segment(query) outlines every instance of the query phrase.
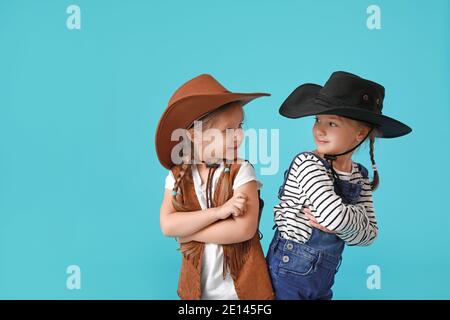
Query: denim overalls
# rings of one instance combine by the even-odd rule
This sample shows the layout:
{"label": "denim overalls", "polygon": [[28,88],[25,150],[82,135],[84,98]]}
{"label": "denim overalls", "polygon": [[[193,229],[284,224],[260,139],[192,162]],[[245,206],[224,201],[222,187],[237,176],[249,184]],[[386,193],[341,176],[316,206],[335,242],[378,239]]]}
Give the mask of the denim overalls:
{"label": "denim overalls", "polygon": [[[277,229],[273,238],[266,258],[269,268],[276,299],[288,300],[331,299],[333,294],[331,288],[334,283],[334,277],[341,263],[345,242],[333,233],[327,233],[312,227],[312,233],[308,241],[304,244],[295,241],[283,239]],[[336,180],[334,190],[346,204],[356,204],[359,198],[363,183],[352,183],[342,180]],[[314,156],[320,160],[329,171],[330,166],[327,161],[310,152],[304,152]],[[281,198],[290,168],[285,173],[284,184],[280,187],[278,197]],[[365,179],[368,175],[368,170],[363,166],[358,164],[360,171]],[[336,183],[340,184],[340,189],[336,187]]]}

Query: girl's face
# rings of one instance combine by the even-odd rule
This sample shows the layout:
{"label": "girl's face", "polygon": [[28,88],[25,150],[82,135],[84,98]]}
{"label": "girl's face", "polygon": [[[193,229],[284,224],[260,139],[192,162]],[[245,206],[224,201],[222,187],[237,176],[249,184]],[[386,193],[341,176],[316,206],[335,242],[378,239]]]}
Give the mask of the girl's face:
{"label": "girl's face", "polygon": [[242,131],[243,114],[242,105],[239,103],[233,103],[217,113],[211,118],[206,121],[203,121],[202,128],[202,136],[194,139],[194,149],[197,154],[201,153],[201,160],[206,161],[213,162],[217,160],[225,159],[231,161],[237,158],[238,149],[243,140],[243,129]]}
{"label": "girl's face", "polygon": [[317,115],[315,123],[313,127],[313,134],[315,143],[317,147],[317,151],[322,154],[337,154],[342,153],[354,147],[354,146],[365,138],[370,129],[359,122],[354,120],[339,116],[331,115]]}

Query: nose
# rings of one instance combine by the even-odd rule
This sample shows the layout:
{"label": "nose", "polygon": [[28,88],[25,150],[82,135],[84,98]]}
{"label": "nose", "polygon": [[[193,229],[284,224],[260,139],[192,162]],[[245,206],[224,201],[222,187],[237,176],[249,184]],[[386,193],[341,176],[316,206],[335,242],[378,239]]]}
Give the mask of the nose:
{"label": "nose", "polygon": [[321,124],[317,123],[314,125],[314,129],[315,131],[317,136],[322,136],[326,135],[326,132]]}

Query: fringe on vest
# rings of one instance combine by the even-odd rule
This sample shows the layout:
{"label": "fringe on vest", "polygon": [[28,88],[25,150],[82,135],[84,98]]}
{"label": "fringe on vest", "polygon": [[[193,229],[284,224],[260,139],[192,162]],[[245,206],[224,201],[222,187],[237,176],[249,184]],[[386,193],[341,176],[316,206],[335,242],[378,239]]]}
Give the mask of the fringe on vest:
{"label": "fringe on vest", "polygon": [[[235,280],[238,276],[240,271],[247,260],[253,238],[246,241],[238,243],[222,245],[223,251],[223,278],[225,279],[228,272]],[[179,186],[181,190],[180,199],[176,199],[182,201],[187,211],[192,211],[201,210],[201,207],[198,201],[193,183],[191,167],[189,167],[182,180]],[[195,241],[184,243],[183,242],[177,250],[182,253],[183,257],[191,263],[196,269],[199,267],[199,263],[204,247],[204,243]],[[218,195],[221,190],[221,184],[224,173],[223,170],[218,180],[215,190],[214,197],[214,208],[223,204],[217,204]],[[231,176],[230,183],[232,184],[236,175],[240,168],[240,164],[231,164]],[[180,170],[180,166],[175,166],[172,170],[175,178],[177,177]],[[233,197],[231,193],[230,198]]]}

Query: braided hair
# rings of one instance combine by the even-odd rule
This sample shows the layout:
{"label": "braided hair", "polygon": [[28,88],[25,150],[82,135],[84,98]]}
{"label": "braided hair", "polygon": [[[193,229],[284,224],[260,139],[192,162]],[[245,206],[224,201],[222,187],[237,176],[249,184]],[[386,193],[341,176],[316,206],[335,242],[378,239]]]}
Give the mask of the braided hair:
{"label": "braided hair", "polygon": [[374,157],[374,149],[375,137],[376,136],[372,135],[370,137],[370,152],[369,150],[373,171],[374,169],[373,179],[370,183],[371,189],[373,191],[375,191],[377,188],[379,184],[379,177],[377,165],[376,165]]}

